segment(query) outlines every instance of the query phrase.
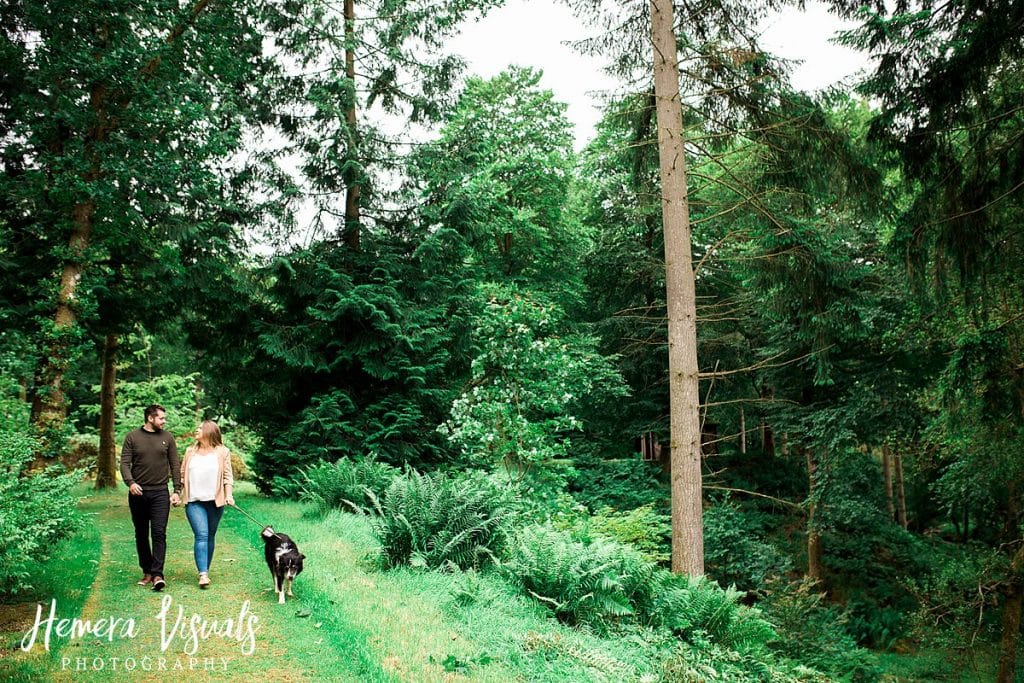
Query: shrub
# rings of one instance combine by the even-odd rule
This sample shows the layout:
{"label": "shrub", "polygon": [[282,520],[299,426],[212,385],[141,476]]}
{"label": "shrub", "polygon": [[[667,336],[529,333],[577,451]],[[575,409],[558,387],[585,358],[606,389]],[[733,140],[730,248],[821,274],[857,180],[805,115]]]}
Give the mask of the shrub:
{"label": "shrub", "polygon": [[669,563],[671,556],[671,523],[669,515],[659,513],[651,506],[643,506],[632,510],[621,512],[606,507],[589,518],[588,525],[590,532],[598,534],[633,547],[649,560],[661,564]]}
{"label": "shrub", "polygon": [[707,509],[704,513],[705,560],[708,574],[722,585],[732,585],[747,590],[763,585],[768,577],[785,575],[793,567],[790,559],[772,545],[757,538],[758,525],[750,516],[731,504],[722,502]]}
{"label": "shrub", "polygon": [[833,677],[846,681],[876,681],[881,675],[876,658],[868,651],[859,647],[847,628],[845,614],[833,607],[822,604],[824,595],[815,591],[813,584],[805,582],[794,585],[773,587],[766,592],[766,610],[776,627],[778,638],[773,647],[787,657],[807,664]]}
{"label": "shrub", "polygon": [[[167,429],[177,437],[189,437],[198,423],[196,412],[196,383],[200,374],[192,373],[187,375],[169,374],[159,375],[139,382],[121,381],[117,383],[117,399],[115,411],[115,440],[119,445],[129,432],[141,426],[144,421],[144,408],[152,403],[165,406],[167,417]],[[78,417],[87,433],[93,430],[100,412],[99,403],[80,406]],[[94,395],[99,396],[100,385],[93,385]],[[179,440],[182,452],[184,448]]]}
{"label": "shrub", "polygon": [[643,462],[637,456],[629,459],[602,460],[586,458],[577,460],[574,474],[568,483],[569,490],[575,498],[595,511],[607,507],[623,510],[647,506],[654,508],[665,507],[669,496],[668,487],[660,480],[660,465]]}
{"label": "shrub", "polygon": [[720,681],[732,683],[762,683],[768,681],[775,683],[828,683],[832,679],[821,673],[800,664],[784,660],[777,660],[765,653],[745,654],[715,646],[697,646],[687,643],[679,643],[673,655],[662,662],[662,682],[667,683],[691,683],[695,681]]}
{"label": "shrub", "polygon": [[381,544],[381,557],[385,566],[392,567],[403,565],[437,568],[454,566],[460,569],[478,568],[494,561],[506,543],[505,523],[508,507],[505,496],[482,475],[466,474],[452,476],[441,471],[425,475],[411,469],[394,478],[386,490],[382,502],[374,494],[371,499],[379,517],[373,530]]}
{"label": "shrub", "polygon": [[583,404],[597,398],[608,400],[626,395],[627,389],[611,358],[599,354],[597,338],[576,334],[561,334],[564,315],[557,305],[545,303],[513,288],[487,285],[480,290],[488,300],[474,330],[480,350],[471,363],[472,383],[452,404],[449,419],[438,428],[469,462],[489,468],[501,464],[521,477],[543,476],[554,461],[568,457],[572,450],[570,436],[584,429],[576,415]]}
{"label": "shrub", "polygon": [[296,479],[282,476],[274,476],[270,482],[269,488],[269,492],[275,497],[296,500],[302,495],[302,490],[300,482]]}
{"label": "shrub", "polygon": [[67,440],[66,450],[60,459],[61,464],[67,469],[83,469],[91,475],[95,473],[98,464],[99,446],[99,436],[88,434],[76,434]]}
{"label": "shrub", "polygon": [[237,452],[233,450],[230,451],[230,455],[233,477],[236,480],[245,481],[249,479],[249,473],[247,465],[241,455]]}
{"label": "shrub", "polygon": [[72,488],[81,479],[78,472],[61,473],[61,467],[52,467],[41,473],[30,476],[21,476],[21,469],[32,460],[34,450],[37,446],[35,440],[20,431],[0,429],[0,537],[4,539],[0,547],[0,593],[11,594],[31,588],[30,578],[33,565],[47,558],[56,541],[73,533],[80,523]]}
{"label": "shrub", "polygon": [[362,513],[373,510],[373,500],[380,498],[400,470],[388,464],[379,462],[372,456],[364,459],[352,460],[342,457],[334,463],[321,462],[309,466],[303,470],[297,482],[301,490],[300,499],[314,503],[320,511],[339,509],[351,512]]}

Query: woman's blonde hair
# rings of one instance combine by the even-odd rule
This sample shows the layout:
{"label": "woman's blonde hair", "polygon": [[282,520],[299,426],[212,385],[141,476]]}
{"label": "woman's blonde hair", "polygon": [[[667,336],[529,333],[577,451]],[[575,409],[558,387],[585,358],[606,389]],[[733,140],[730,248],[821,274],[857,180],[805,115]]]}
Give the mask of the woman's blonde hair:
{"label": "woman's blonde hair", "polygon": [[209,448],[221,446],[223,444],[221,432],[218,425],[210,419],[202,422],[199,428],[200,435],[197,441],[197,446]]}

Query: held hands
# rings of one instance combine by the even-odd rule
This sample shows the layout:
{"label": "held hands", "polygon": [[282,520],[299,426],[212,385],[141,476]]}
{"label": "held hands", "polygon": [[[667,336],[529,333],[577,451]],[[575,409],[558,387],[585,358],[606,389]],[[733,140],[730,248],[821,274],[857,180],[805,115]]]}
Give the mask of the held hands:
{"label": "held hands", "polygon": [[172,493],[170,497],[170,501],[172,506],[176,507],[180,505],[181,501],[180,497],[178,493]]}

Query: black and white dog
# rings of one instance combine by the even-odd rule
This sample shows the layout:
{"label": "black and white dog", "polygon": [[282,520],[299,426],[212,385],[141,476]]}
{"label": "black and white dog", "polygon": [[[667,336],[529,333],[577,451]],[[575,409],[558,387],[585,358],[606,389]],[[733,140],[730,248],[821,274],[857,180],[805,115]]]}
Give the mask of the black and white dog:
{"label": "black and white dog", "polygon": [[275,591],[279,599],[279,604],[284,604],[286,592],[289,597],[294,597],[291,588],[291,583],[298,574],[302,572],[305,555],[300,553],[295,543],[286,534],[276,533],[270,526],[264,528],[261,534],[265,544],[265,558],[273,578]]}

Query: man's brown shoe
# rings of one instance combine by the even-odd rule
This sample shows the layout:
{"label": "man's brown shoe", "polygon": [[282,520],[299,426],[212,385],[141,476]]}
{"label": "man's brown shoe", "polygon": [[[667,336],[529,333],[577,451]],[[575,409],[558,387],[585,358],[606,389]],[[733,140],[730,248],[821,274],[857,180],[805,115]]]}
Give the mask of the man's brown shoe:
{"label": "man's brown shoe", "polygon": [[162,576],[156,576],[153,580],[153,590],[157,592],[164,590],[166,584]]}
{"label": "man's brown shoe", "polygon": [[149,574],[144,574],[142,579],[136,584],[142,586],[150,585],[153,581],[153,577]]}

